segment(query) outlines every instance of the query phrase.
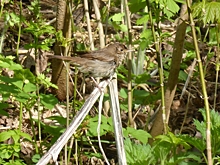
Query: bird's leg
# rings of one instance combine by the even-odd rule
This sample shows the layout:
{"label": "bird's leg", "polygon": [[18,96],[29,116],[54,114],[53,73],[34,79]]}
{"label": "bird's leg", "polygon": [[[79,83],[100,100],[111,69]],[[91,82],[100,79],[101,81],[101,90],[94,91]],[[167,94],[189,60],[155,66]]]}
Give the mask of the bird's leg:
{"label": "bird's leg", "polygon": [[99,86],[98,82],[93,78],[95,77],[91,77],[91,78],[95,84],[95,85],[99,90],[101,94],[104,92]]}

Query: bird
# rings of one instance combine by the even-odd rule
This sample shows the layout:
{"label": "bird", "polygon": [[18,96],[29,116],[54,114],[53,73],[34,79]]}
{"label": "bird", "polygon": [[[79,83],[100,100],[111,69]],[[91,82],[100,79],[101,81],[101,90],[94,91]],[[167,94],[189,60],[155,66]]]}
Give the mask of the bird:
{"label": "bird", "polygon": [[118,43],[113,43],[102,49],[93,51],[74,57],[67,56],[53,55],[48,56],[48,58],[53,59],[58,59],[72,63],[78,67],[79,71],[91,77],[98,78],[108,78],[112,76],[115,72],[116,68],[121,64],[126,57],[126,53],[133,50],[128,50],[126,46],[124,44]]}

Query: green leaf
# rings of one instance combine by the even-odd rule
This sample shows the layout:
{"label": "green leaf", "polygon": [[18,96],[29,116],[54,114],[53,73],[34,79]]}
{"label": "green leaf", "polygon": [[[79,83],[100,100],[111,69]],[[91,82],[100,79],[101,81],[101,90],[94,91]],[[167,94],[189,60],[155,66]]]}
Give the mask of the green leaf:
{"label": "green leaf", "polygon": [[17,88],[13,85],[0,84],[0,91],[4,94],[5,93],[9,94],[7,93],[17,94],[19,92]]}
{"label": "green leaf", "polygon": [[50,80],[47,76],[46,78],[44,74],[39,74],[37,77],[37,82],[38,80],[39,84],[41,84],[45,86],[46,86],[46,88],[52,87],[56,89],[58,89],[58,87],[50,82]]}
{"label": "green leaf", "polygon": [[8,106],[8,103],[0,103],[0,115],[3,116],[9,116],[8,111],[7,113],[4,109],[8,108],[9,104]]}
{"label": "green leaf", "polygon": [[33,155],[32,159],[33,163],[37,163],[40,159],[41,158],[40,154],[37,154]]}
{"label": "green leaf", "polygon": [[6,83],[9,83],[14,85],[20,89],[22,89],[23,85],[23,81],[15,77],[11,78],[6,76],[0,76],[0,80]]}
{"label": "green leaf", "polygon": [[37,89],[36,85],[29,82],[25,84],[23,88],[23,90],[25,93],[34,92],[37,90]]}
{"label": "green leaf", "polygon": [[198,153],[194,152],[195,153],[189,152],[185,152],[187,153],[181,153],[177,155],[175,155],[172,157],[171,158],[168,162],[167,165],[168,163],[171,164],[177,164],[184,165],[181,163],[187,162],[187,164],[185,165],[190,165],[188,164],[190,161],[190,164],[194,162],[194,163],[198,163],[196,165],[199,163],[201,163],[201,155],[195,155]]}
{"label": "green leaf", "polygon": [[9,14],[11,18],[9,21],[10,26],[14,26],[14,25],[19,23],[20,21],[20,17],[14,13],[13,12]]}
{"label": "green leaf", "polygon": [[145,145],[137,144],[133,142],[128,138],[127,137],[124,141],[125,148],[126,154],[127,163],[131,165],[149,165],[156,164],[156,161],[152,150],[149,144],[147,145]]}
{"label": "green leaf", "polygon": [[122,24],[120,25],[119,26],[121,31],[126,32],[128,31],[128,29],[126,25]]}
{"label": "green leaf", "polygon": [[122,17],[123,18],[125,14],[123,13],[116,13],[118,14],[114,14],[110,19],[112,19],[112,21],[118,22],[122,21]]}
{"label": "green leaf", "polygon": [[123,88],[122,87],[119,93],[120,97],[124,98],[125,100],[128,96],[127,93],[127,89]]}
{"label": "green leaf", "polygon": [[186,81],[188,76],[188,74],[181,70],[180,70],[178,79],[179,78],[181,80]]}
{"label": "green leaf", "polygon": [[140,37],[141,38],[143,38],[147,39],[151,37],[152,35],[152,31],[149,29],[144,30],[141,34]]}
{"label": "green leaf", "polygon": [[193,4],[192,10],[193,8],[192,12],[194,17],[198,17],[199,19],[203,20],[204,25],[205,24],[210,23],[215,23],[219,22],[220,18],[220,3],[215,1],[209,2],[201,1],[203,2],[197,3],[194,5]]}
{"label": "green leaf", "polygon": [[17,78],[23,81],[26,81],[27,80],[31,82],[31,83],[35,83],[35,77],[32,72],[28,69],[21,69],[23,70],[15,71],[15,78]]}
{"label": "green leaf", "polygon": [[166,17],[170,18],[176,14],[179,10],[180,9],[176,2],[173,0],[167,0],[165,4],[164,11],[164,13],[168,16]]}
{"label": "green leaf", "polygon": [[205,7],[205,11],[206,13],[203,18],[204,24],[209,23],[215,23],[219,21],[220,20],[219,16],[220,18],[220,3],[218,2],[216,2],[212,1],[214,2],[208,2]]}
{"label": "green leaf", "polygon": [[167,145],[168,142],[169,147],[174,147],[175,149],[178,145],[182,145],[186,148],[184,149],[188,149],[191,148],[189,144],[188,144],[180,137],[174,135],[174,134],[170,132],[166,135],[160,135],[155,138],[160,141],[158,141],[161,145],[162,143]]}
{"label": "green leaf", "polygon": [[141,17],[142,18],[137,19],[136,23],[137,25],[141,25],[147,23],[149,19],[149,15],[146,14]]}
{"label": "green leaf", "polygon": [[18,129],[17,131],[18,135],[19,135],[24,138],[30,141],[31,142],[32,142],[32,138],[29,134],[22,132],[21,133]]}
{"label": "green leaf", "polygon": [[46,118],[54,121],[56,121],[61,125],[65,126],[67,121],[66,118],[65,118],[61,116],[53,116]]}
{"label": "green leaf", "polygon": [[134,138],[138,140],[144,144],[147,144],[148,140],[148,138],[151,138],[151,135],[145,131],[143,130],[137,130],[133,128],[129,127],[127,127],[125,131],[124,129],[124,136],[127,136],[127,138],[129,134],[130,135]]}
{"label": "green leaf", "polygon": [[146,83],[151,77],[149,73],[145,72],[143,74],[139,74],[139,75],[135,77],[135,83],[139,84],[144,83]]}
{"label": "green leaf", "polygon": [[13,134],[14,136],[14,132],[10,130],[11,131],[5,131],[0,133],[0,142],[2,142],[9,139],[9,137],[10,139]]}
{"label": "green leaf", "polygon": [[[101,118],[100,134],[101,136],[104,135],[108,132],[113,132],[113,127],[112,122],[109,122],[113,119],[112,118],[108,118],[102,115]],[[96,136],[98,135],[97,132],[98,120],[98,116],[96,116],[94,117],[89,119],[89,123],[88,125],[89,129],[88,131],[88,135],[94,137],[92,136]]]}
{"label": "green leaf", "polygon": [[186,142],[198,149],[202,154],[206,148],[206,144],[204,140],[198,138],[192,137],[188,135],[177,135]]}
{"label": "green leaf", "polygon": [[[17,143],[14,145],[13,146],[14,151],[18,153],[18,152],[20,152],[21,148],[20,144],[18,143]],[[16,142],[18,142],[20,138],[18,135],[18,139],[17,137]],[[19,157],[19,155],[17,153],[17,157]],[[16,136],[15,135],[15,137],[16,137]],[[13,138],[14,140],[14,137]]]}
{"label": "green leaf", "polygon": [[141,90],[135,89],[133,93],[135,99],[144,99],[151,94],[149,93],[151,92],[144,91],[146,90]]}
{"label": "green leaf", "polygon": [[49,94],[45,95],[46,94],[40,94],[40,101],[42,104],[43,105],[47,108],[51,110],[53,109],[53,108],[58,102],[57,98],[53,95]]}
{"label": "green leaf", "polygon": [[20,102],[24,103],[28,103],[26,102],[30,99],[30,95],[22,91],[21,91],[16,95],[14,95],[17,101],[18,100]]}
{"label": "green leaf", "polygon": [[3,57],[0,56],[0,67],[4,68],[8,68],[10,70],[18,70],[22,69],[22,66],[13,62],[13,58],[15,57],[9,56],[5,57],[7,58]]}
{"label": "green leaf", "polygon": [[141,11],[140,10],[145,8],[146,6],[147,5],[145,0],[129,0],[128,5],[131,12],[134,13]]}

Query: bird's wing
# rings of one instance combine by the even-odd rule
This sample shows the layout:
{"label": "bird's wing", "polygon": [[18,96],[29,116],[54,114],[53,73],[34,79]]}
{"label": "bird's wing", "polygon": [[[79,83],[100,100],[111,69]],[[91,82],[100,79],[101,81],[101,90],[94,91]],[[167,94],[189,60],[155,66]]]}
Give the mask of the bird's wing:
{"label": "bird's wing", "polygon": [[97,60],[105,62],[110,62],[115,60],[115,59],[114,55],[108,52],[108,53],[97,51],[93,51],[93,52],[81,55],[79,56],[82,58],[91,59],[89,60],[94,60],[98,61]]}

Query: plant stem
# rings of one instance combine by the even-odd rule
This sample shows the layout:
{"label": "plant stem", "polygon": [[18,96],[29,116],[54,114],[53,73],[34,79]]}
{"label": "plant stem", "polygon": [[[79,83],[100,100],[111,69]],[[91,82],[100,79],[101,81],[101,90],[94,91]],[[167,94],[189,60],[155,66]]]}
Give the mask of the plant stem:
{"label": "plant stem", "polygon": [[219,36],[218,38],[219,34],[219,28],[220,27],[216,26],[216,37],[217,41],[216,56],[217,56],[216,61],[216,78],[215,85],[214,100],[214,105],[213,106],[215,110],[216,104],[217,93],[218,85],[219,71],[219,54],[220,56],[219,49]]}
{"label": "plant stem", "polygon": [[195,51],[198,63],[199,70],[200,76],[200,78],[202,89],[204,101],[206,112],[206,130],[206,144],[208,165],[212,165],[212,161],[211,144],[211,132],[210,134],[211,127],[210,114],[208,98],[207,94],[206,87],[203,70],[203,67],[200,56],[200,52],[198,46],[196,34],[195,27],[195,25],[190,8],[190,1],[188,0],[186,0],[188,10],[188,14],[190,19],[192,33],[193,41],[195,49]]}
{"label": "plant stem", "polygon": [[161,105],[162,115],[164,130],[165,135],[167,132],[167,127],[168,127],[166,123],[166,119],[165,106],[165,99],[164,94],[165,96],[164,89],[164,85],[163,81],[164,79],[162,63],[162,57],[160,47],[160,42],[156,35],[155,31],[154,26],[152,15],[151,8],[149,0],[147,0],[147,4],[149,13],[149,17],[152,31],[154,41],[157,55],[158,68],[160,80],[161,92]]}
{"label": "plant stem", "polygon": [[[132,82],[131,78],[132,64],[132,54],[130,51],[128,54],[128,62],[127,60],[128,68],[128,88],[127,86],[128,90],[128,112],[129,124],[132,128],[134,125],[134,123],[132,115],[132,99],[133,95],[132,90]],[[130,18],[128,5],[127,0],[122,1],[124,2],[125,12],[126,21],[128,29],[129,46],[129,49],[131,49],[132,38],[131,27],[131,23]]]}
{"label": "plant stem", "polygon": [[17,47],[16,48],[17,62],[19,61],[19,53],[18,52],[20,44],[21,29],[22,19],[22,0],[20,0],[20,16],[19,14],[20,18],[18,26],[19,30],[18,28],[18,33],[17,46],[16,44]]}

